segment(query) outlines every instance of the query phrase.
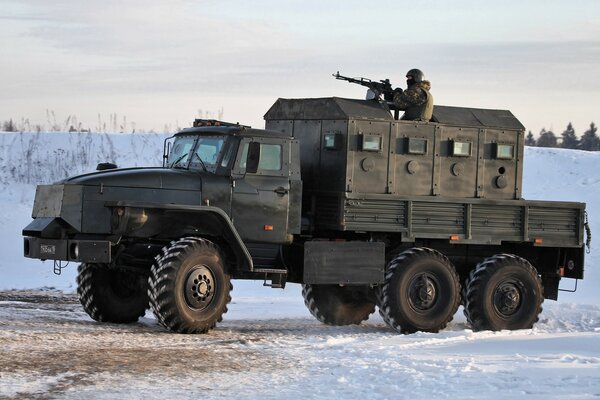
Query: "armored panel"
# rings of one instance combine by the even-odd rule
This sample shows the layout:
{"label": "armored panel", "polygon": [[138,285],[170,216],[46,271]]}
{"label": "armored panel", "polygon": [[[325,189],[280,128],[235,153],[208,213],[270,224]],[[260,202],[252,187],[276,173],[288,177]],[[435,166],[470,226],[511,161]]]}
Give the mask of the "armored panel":
{"label": "armored panel", "polygon": [[267,120],[265,125],[265,129],[268,130],[281,132],[287,134],[291,136],[293,135],[293,120]]}
{"label": "armored panel", "polygon": [[321,120],[296,120],[292,121],[293,125],[292,136],[299,140],[300,146],[300,154],[301,176],[304,183],[305,190],[312,190],[319,172],[319,152],[321,145]]}
{"label": "armored panel", "polygon": [[413,122],[404,122],[400,121],[392,124],[392,130],[389,163],[389,169],[390,173],[388,178],[389,192],[400,195],[408,195],[427,196],[433,194],[433,187],[434,161],[439,139],[436,139],[436,125]]}
{"label": "armored panel", "polygon": [[348,128],[348,121],[342,120],[323,120],[321,125],[320,140],[320,150],[306,154],[307,158],[312,158],[318,160],[318,164],[315,169],[314,179],[318,184],[318,190],[325,191],[334,191],[343,192],[347,190],[347,184],[346,180],[348,167],[347,162],[349,141]]}
{"label": "armored panel", "polygon": [[482,197],[498,199],[511,199],[520,198],[521,189],[520,184],[522,177],[523,135],[523,131],[509,131],[494,129],[486,129],[482,135],[484,139],[483,150],[483,168],[481,182],[483,189]]}
{"label": "armored panel", "polygon": [[390,122],[351,120],[349,129],[348,140],[348,167],[351,168],[347,177],[346,183],[348,188],[352,191],[363,193],[386,193],[387,189],[389,146],[390,126]]}
{"label": "armored panel", "polygon": [[302,178],[304,182],[304,210],[316,211],[306,203],[317,202],[314,197],[327,192],[346,193],[385,194],[395,196],[432,196],[458,198],[519,199],[521,195],[523,148],[523,127],[510,111],[440,106],[435,106],[433,122],[400,121],[394,119],[384,103],[376,101],[334,98],[279,99],[265,115],[267,129],[291,132],[301,143]]}
{"label": "armored panel", "polygon": [[45,217],[60,217],[75,229],[80,230],[82,222],[82,211],[81,207],[82,191],[82,187],[78,185],[37,185],[36,194],[32,214],[32,218]]}
{"label": "armored panel", "polygon": [[433,194],[437,194],[447,197],[477,197],[478,182],[477,184],[478,160],[480,151],[479,140],[479,128],[442,126],[440,135],[441,135],[440,145],[436,155],[439,159],[439,175],[434,177],[434,187],[437,182],[439,187],[439,192]]}

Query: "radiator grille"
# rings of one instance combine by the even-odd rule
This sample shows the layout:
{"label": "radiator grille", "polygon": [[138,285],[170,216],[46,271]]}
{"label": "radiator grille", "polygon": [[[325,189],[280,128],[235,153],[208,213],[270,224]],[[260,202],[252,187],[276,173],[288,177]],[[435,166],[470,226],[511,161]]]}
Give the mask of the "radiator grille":
{"label": "radiator grille", "polygon": [[315,196],[315,226],[326,227],[339,226],[341,222],[341,211],[340,207],[341,201],[338,196],[324,195]]}

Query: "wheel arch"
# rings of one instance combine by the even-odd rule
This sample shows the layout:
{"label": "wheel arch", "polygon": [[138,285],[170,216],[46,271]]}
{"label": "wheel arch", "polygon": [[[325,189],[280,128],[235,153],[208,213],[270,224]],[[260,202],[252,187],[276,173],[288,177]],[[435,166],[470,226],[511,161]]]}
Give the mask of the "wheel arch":
{"label": "wheel arch", "polygon": [[124,233],[128,236],[164,240],[175,240],[185,236],[196,236],[209,238],[221,248],[228,260],[232,260],[238,270],[244,270],[253,271],[254,267],[251,255],[228,215],[221,208],[209,206],[145,203],[122,201],[106,203],[107,207],[120,208],[129,208],[137,210],[137,213],[144,216],[145,222],[142,226]]}

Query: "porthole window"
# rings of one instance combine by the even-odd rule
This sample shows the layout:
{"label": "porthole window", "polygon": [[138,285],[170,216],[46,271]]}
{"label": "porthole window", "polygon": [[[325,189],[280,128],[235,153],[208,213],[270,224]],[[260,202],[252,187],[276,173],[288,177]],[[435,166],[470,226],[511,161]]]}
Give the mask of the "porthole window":
{"label": "porthole window", "polygon": [[378,135],[366,134],[360,135],[361,141],[361,151],[369,151],[376,152],[381,151],[382,147],[382,137]]}
{"label": "porthole window", "polygon": [[408,150],[408,154],[426,154],[427,152],[427,140],[422,138],[408,138],[408,144],[407,148]]}
{"label": "porthole window", "polygon": [[514,145],[502,144],[498,144],[497,142],[496,147],[496,159],[506,159],[510,160],[514,158]]}
{"label": "porthole window", "polygon": [[452,152],[452,156],[459,157],[467,157],[471,156],[471,142],[451,141],[452,145],[451,148]]}
{"label": "porthole window", "polygon": [[339,133],[325,133],[323,137],[323,145],[326,150],[337,150],[341,149],[342,137],[343,136]]}

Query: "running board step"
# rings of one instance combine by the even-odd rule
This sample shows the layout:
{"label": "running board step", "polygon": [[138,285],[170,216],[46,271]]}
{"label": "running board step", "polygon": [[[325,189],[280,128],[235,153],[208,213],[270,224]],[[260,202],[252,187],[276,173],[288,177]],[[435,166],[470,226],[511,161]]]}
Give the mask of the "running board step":
{"label": "running board step", "polygon": [[253,272],[263,273],[276,274],[280,274],[287,275],[287,270],[283,269],[270,269],[257,268],[253,269]]}
{"label": "running board step", "polygon": [[[287,270],[281,269],[269,269],[258,268],[253,271],[259,273],[264,273],[264,279],[263,286],[274,288],[281,288],[281,289],[285,288],[286,280]],[[267,283],[267,279],[271,281],[271,283]],[[271,277],[267,276],[271,274]]]}

